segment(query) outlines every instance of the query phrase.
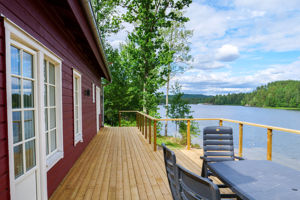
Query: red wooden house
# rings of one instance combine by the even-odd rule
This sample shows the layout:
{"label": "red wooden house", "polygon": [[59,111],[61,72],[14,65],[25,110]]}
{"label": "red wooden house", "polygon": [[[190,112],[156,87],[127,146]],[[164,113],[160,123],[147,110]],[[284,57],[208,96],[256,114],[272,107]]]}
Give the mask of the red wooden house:
{"label": "red wooden house", "polygon": [[101,78],[103,77],[110,81],[110,73],[107,66],[103,49],[95,23],[91,6],[88,0],[0,0],[0,141],[0,199],[32,200],[37,199],[48,199],[54,191],[88,144],[100,128],[101,124]]}

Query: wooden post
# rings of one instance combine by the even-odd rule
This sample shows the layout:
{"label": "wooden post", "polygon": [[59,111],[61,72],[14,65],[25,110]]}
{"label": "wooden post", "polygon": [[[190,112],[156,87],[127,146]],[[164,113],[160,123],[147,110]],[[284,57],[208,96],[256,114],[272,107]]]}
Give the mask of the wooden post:
{"label": "wooden post", "polygon": [[141,118],[142,122],[142,135],[144,135],[144,115],[142,115],[142,120]]}
{"label": "wooden post", "polygon": [[119,110],[119,127],[121,127],[121,112]]}
{"label": "wooden post", "polygon": [[190,130],[190,120],[188,120],[187,123],[187,150],[190,150],[190,144],[191,146],[190,142],[191,144]]}
{"label": "wooden post", "polygon": [[138,127],[138,113],[136,113],[136,127]]}
{"label": "wooden post", "polygon": [[152,122],[150,118],[149,119],[149,138],[148,136],[149,140],[149,144],[151,144],[151,128]]}
{"label": "wooden post", "polygon": [[157,121],[154,121],[154,139],[153,143],[154,147],[153,145],[154,149],[155,152],[157,149],[157,145],[156,147],[157,143],[156,139],[157,133]]}
{"label": "wooden post", "polygon": [[219,120],[219,126],[223,126],[223,120]]}
{"label": "wooden post", "polygon": [[139,129],[141,132],[141,114],[139,114]]}
{"label": "wooden post", "polygon": [[147,124],[147,117],[145,117],[145,138],[147,141],[147,127],[148,129]]}
{"label": "wooden post", "polygon": [[272,160],[272,134],[273,130],[272,129],[268,129],[267,132],[267,160]]}
{"label": "wooden post", "polygon": [[243,124],[240,123],[239,126],[239,156],[242,157],[243,145]]}

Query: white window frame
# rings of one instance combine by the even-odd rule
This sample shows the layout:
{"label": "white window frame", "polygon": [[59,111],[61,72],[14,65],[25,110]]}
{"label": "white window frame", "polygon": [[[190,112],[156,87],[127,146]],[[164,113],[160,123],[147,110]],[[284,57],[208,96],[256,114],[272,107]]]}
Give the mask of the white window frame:
{"label": "white window frame", "polygon": [[[46,162],[47,171],[51,169],[56,163],[64,157],[63,142],[63,122],[62,124],[63,119],[62,115],[63,111],[62,106],[62,65],[61,61],[56,59],[50,54],[46,54],[45,53],[42,61],[43,63],[42,69],[43,67],[43,72],[42,76],[43,82],[43,98],[44,98],[44,60],[45,60],[54,64],[55,68],[55,89],[56,94],[55,98],[56,104],[56,141],[57,147],[55,151],[51,152],[47,155],[47,164]],[[44,112],[45,106],[43,106],[43,114]],[[44,103],[44,99],[43,99],[43,103]]]}
{"label": "white window frame", "polygon": [[[62,99],[62,59],[33,37],[10,20],[4,17],[6,52],[6,72],[7,106],[8,136],[9,164],[10,194],[12,199],[16,199],[15,188],[14,161],[13,146],[12,121],[11,80],[10,46],[17,43],[26,47],[36,52],[36,72],[36,91],[34,91],[35,95],[35,105],[36,111],[35,118],[36,134],[40,134],[35,143],[38,143],[36,151],[37,152],[36,165],[39,167],[37,175],[37,183],[38,199],[48,199],[47,182],[47,171],[57,163],[64,156],[63,149],[63,134]],[[57,145],[60,151],[56,154],[49,158],[46,157],[46,144],[45,135],[38,133],[43,133],[45,129],[44,112],[44,67],[43,63],[45,58],[51,59],[55,65],[60,70],[56,70],[57,80],[59,82],[57,94],[57,125],[60,131],[57,135],[60,142]]]}
{"label": "white window frame", "polygon": [[92,93],[93,103],[95,103],[95,85],[96,84],[92,83]]}
{"label": "white window frame", "polygon": [[[79,72],[73,68],[73,108],[74,128],[74,145],[75,147],[78,142],[83,142],[82,125],[82,83],[81,76],[80,72]],[[76,124],[75,113],[75,82],[77,78],[79,80],[78,87],[78,123],[78,133],[76,133],[75,122]]]}

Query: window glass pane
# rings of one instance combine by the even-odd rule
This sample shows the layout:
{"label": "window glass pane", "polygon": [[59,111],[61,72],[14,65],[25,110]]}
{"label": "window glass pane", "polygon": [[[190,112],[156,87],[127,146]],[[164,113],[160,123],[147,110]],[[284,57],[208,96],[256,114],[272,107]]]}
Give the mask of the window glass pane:
{"label": "window glass pane", "polygon": [[33,88],[33,81],[25,80],[23,80],[23,85],[24,107],[27,108],[33,108],[34,104],[34,100],[33,97],[34,93]]}
{"label": "window glass pane", "polygon": [[78,105],[78,92],[75,92],[75,98],[74,96],[75,100],[75,105]]}
{"label": "window glass pane", "polygon": [[34,111],[24,111],[24,127],[25,139],[27,139],[31,138],[35,136],[34,125]]}
{"label": "window glass pane", "polygon": [[49,130],[48,129],[48,109],[46,108],[44,113],[45,115],[45,131]]}
{"label": "window glass pane", "polygon": [[51,84],[55,84],[55,68],[53,64],[49,62],[49,83]]}
{"label": "window glass pane", "polygon": [[35,144],[35,140],[31,140],[31,141],[25,143],[25,147],[26,163],[26,171],[30,170],[32,168],[36,165],[36,161]]}
{"label": "window glass pane", "polygon": [[75,120],[74,125],[75,133],[78,133],[78,122],[77,124],[78,120]]}
{"label": "window glass pane", "polygon": [[75,77],[75,91],[78,91],[78,79],[79,78]]}
{"label": "window glass pane", "polygon": [[49,141],[48,132],[46,132],[46,155],[50,154],[49,153]]}
{"label": "window glass pane", "polygon": [[76,133],[79,133],[79,120],[76,120]]}
{"label": "window glass pane", "polygon": [[56,130],[52,130],[54,131],[51,131],[50,137],[52,138],[50,138],[51,142],[51,152],[53,152],[56,148]]}
{"label": "window glass pane", "polygon": [[23,163],[23,148],[22,143],[21,145],[17,145],[19,146],[14,147],[14,166],[15,178],[17,178],[23,174],[24,174]]}
{"label": "window glass pane", "polygon": [[48,101],[47,97],[48,93],[47,88],[48,88],[46,84],[44,86],[44,106],[47,107],[48,105]]}
{"label": "window glass pane", "polygon": [[50,129],[52,129],[56,127],[56,109],[55,108],[51,108],[50,111]]}
{"label": "window glass pane", "polygon": [[47,72],[48,74],[47,69],[47,63],[45,59],[44,62],[44,81],[46,84],[47,80]]}
{"label": "window glass pane", "polygon": [[21,116],[21,112],[13,112],[13,142],[16,143],[21,141],[22,139],[22,129]]}
{"label": "window glass pane", "polygon": [[16,75],[20,75],[21,74],[20,65],[20,50],[12,46],[11,47],[11,73]]}
{"label": "window glass pane", "polygon": [[15,78],[13,77],[11,78],[12,88],[12,108],[21,108],[21,82],[19,78]]}
{"label": "window glass pane", "polygon": [[33,78],[33,56],[30,54],[24,51],[23,54],[23,75],[24,77]]}
{"label": "window glass pane", "polygon": [[74,119],[77,120],[78,118],[78,106],[75,106],[74,115]]}
{"label": "window glass pane", "polygon": [[55,87],[49,85],[49,92],[50,102],[50,106],[55,106]]}

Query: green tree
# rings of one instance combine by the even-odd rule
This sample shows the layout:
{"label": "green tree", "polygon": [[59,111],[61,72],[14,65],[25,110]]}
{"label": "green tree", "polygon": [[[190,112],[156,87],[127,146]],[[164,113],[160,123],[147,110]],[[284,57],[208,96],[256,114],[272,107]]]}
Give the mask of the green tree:
{"label": "green tree", "polygon": [[[171,58],[167,64],[166,81],[166,94],[165,99],[166,117],[168,117],[169,107],[169,96],[170,82],[171,78],[175,76],[178,73],[182,73],[189,67],[188,63],[193,57],[188,53],[190,52],[189,41],[193,34],[192,30],[187,30],[185,26],[185,21],[173,21],[170,27],[164,28],[161,31],[163,37],[165,41],[169,47],[169,51],[171,56]],[[165,136],[167,136],[168,124],[168,120],[165,123]],[[175,10],[175,14],[179,16],[183,16],[183,12]]]}
{"label": "green tree", "polygon": [[[181,87],[177,81],[172,88],[171,94],[172,92],[173,96],[170,100],[169,117],[174,118],[193,118],[192,114],[191,116],[192,111],[190,110],[191,106],[186,103],[182,98],[184,94],[181,91]],[[181,142],[186,145],[186,139],[187,127],[186,122],[182,121],[175,121],[176,128],[176,132],[177,131],[179,127],[179,132],[181,136]],[[199,130],[196,122],[192,121],[190,129],[190,132],[192,136],[198,135]]]}
{"label": "green tree", "polygon": [[193,1],[189,0],[141,0],[125,0],[121,1],[121,4],[127,11],[123,16],[123,21],[134,24],[134,28],[133,32],[129,34],[127,48],[133,59],[132,66],[135,70],[135,75],[137,84],[141,89],[142,98],[141,103],[143,107],[143,111],[149,113],[150,110],[156,110],[159,100],[158,98],[160,95],[157,90],[164,85],[166,72],[165,66],[172,62],[174,52],[170,51],[170,47],[166,42],[160,30],[171,27],[173,22],[186,22],[188,18],[176,14],[175,11],[180,11],[189,5]]}

